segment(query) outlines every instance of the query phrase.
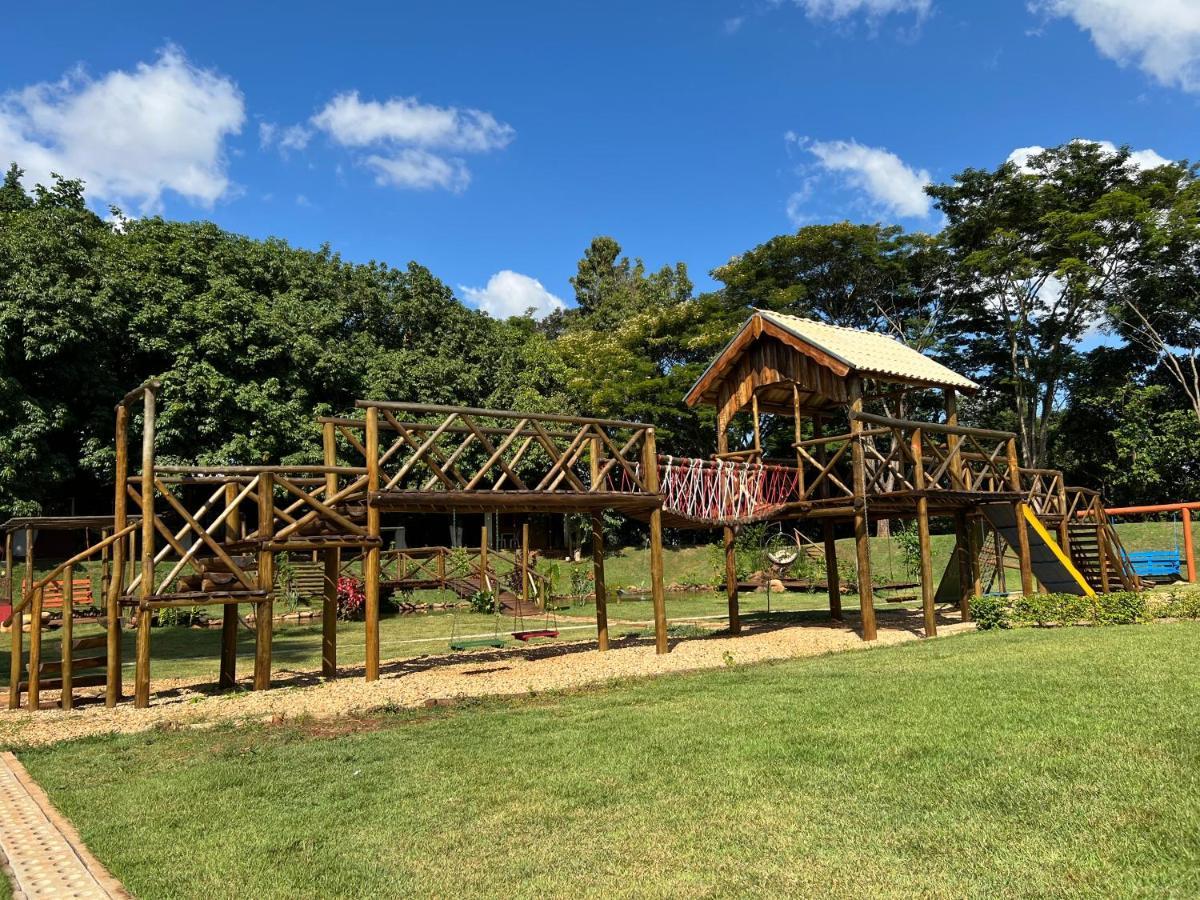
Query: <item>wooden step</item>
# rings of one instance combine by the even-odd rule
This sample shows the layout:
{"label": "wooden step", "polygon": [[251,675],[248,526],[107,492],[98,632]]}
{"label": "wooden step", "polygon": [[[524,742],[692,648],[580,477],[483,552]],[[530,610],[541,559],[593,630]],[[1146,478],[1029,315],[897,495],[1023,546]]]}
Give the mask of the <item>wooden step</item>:
{"label": "wooden step", "polygon": [[107,648],[107,644],[108,638],[107,634],[93,636],[73,639],[70,645],[72,651],[101,648]]}
{"label": "wooden step", "polygon": [[[107,654],[99,656],[73,657],[72,662],[72,669],[76,672],[89,669],[102,668],[107,665]],[[39,675],[56,675],[62,672],[64,660],[58,659],[42,661],[38,666]]]}
{"label": "wooden step", "polygon": [[[107,674],[99,673],[90,675],[82,675],[78,677],[73,677],[72,682],[73,688],[103,686],[107,684]],[[61,690],[63,686],[61,678],[53,678],[51,679],[39,679],[39,691]],[[27,692],[29,688],[29,681],[21,681],[18,686],[21,693]]]}

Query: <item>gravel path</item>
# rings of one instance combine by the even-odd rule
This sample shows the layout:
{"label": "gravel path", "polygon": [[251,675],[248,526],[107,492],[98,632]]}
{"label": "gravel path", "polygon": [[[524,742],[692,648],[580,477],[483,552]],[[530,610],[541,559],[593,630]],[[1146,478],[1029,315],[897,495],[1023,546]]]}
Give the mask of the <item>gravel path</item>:
{"label": "gravel path", "polygon": [[[846,625],[747,623],[741,636],[674,639],[669,655],[656,656],[651,640],[633,639],[616,642],[607,654],[598,653],[593,640],[513,649],[408,658],[383,664],[380,680],[366,684],[361,669],[344,669],[336,682],[323,682],[317,673],[276,669],[272,691],[216,694],[212,685],[178,681],[154,681],[150,709],[136,710],[127,702],[111,710],[93,702],[72,710],[0,711],[0,747],[43,745],[95,734],[136,732],[157,727],[203,727],[209,723],[269,720],[280,717],[326,718],[388,707],[420,707],[431,701],[487,696],[508,696],[567,689],[620,679],[690,671],[890,645],[921,638],[919,611],[880,611],[878,642],[866,645],[852,628],[858,621],[849,617]],[[975,628],[954,618],[939,621],[939,635],[951,635]]]}

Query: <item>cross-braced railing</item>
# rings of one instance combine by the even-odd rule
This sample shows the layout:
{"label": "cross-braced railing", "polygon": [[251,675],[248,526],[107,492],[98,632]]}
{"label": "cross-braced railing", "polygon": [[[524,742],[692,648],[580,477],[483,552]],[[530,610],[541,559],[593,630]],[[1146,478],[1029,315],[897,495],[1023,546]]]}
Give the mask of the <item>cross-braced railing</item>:
{"label": "cross-braced railing", "polygon": [[[331,444],[363,461],[378,470],[377,492],[532,493],[543,495],[568,495],[608,493],[655,494],[657,488],[643,476],[646,453],[653,453],[653,428],[644,424],[591,418],[397,402],[357,401],[366,416],[362,419],[325,418],[327,454]],[[368,433],[373,426],[377,430],[374,443]]]}
{"label": "cross-braced railing", "polygon": [[857,435],[863,445],[866,495],[911,491],[930,492],[1008,493],[1021,491],[1014,435],[1010,433],[945,424],[896,419],[853,411],[850,418],[866,426]]}

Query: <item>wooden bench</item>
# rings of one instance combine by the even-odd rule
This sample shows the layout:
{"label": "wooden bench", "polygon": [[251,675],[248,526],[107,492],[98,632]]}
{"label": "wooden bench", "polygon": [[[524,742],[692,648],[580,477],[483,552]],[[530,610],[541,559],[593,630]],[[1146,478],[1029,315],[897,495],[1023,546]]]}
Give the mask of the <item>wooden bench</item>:
{"label": "wooden bench", "polygon": [[[45,587],[42,602],[43,612],[53,609],[62,609],[64,605],[63,580],[49,582]],[[72,579],[73,597],[73,606],[88,606],[94,603],[91,579],[85,578]],[[22,596],[29,588],[28,582],[22,581]]]}

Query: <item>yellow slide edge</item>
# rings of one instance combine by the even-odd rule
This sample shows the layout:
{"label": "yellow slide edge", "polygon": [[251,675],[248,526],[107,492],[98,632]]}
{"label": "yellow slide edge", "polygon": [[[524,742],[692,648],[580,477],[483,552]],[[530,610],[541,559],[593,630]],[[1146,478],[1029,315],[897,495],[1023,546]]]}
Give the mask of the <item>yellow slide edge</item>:
{"label": "yellow slide edge", "polygon": [[1087,597],[1096,598],[1096,592],[1074,565],[1058,544],[1052,537],[1027,504],[1021,504],[1022,510],[1027,522],[1052,551],[1067,571],[1085,592]]}

